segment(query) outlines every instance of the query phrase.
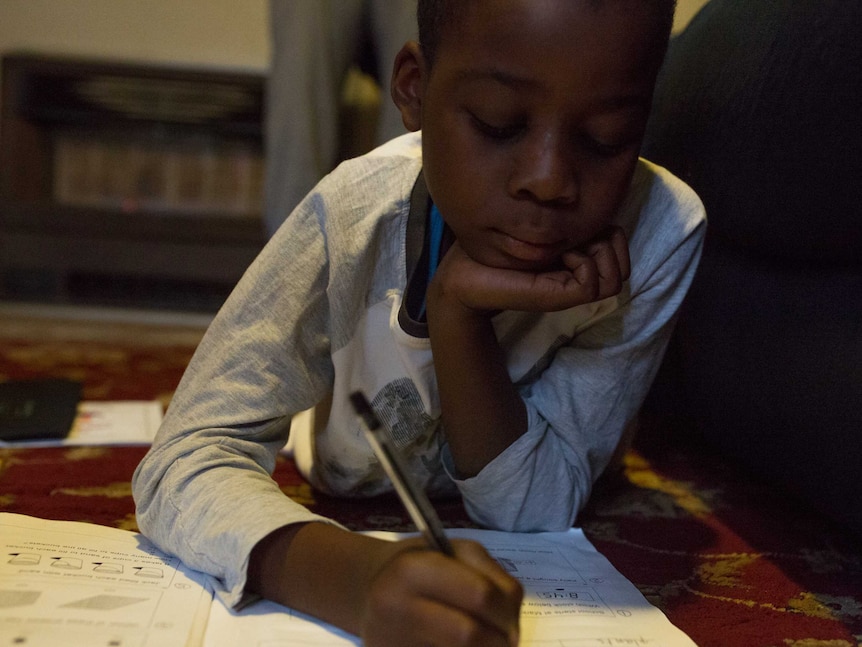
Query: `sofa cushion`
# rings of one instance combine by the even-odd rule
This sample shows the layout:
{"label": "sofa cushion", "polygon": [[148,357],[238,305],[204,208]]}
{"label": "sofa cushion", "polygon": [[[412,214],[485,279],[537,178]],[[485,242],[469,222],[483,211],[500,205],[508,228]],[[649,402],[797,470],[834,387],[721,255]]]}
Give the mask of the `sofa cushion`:
{"label": "sofa cushion", "polygon": [[862,456],[862,71],[862,2],[842,0],[711,0],[672,44],[657,87],[654,110],[644,144],[644,155],[683,177],[704,200],[709,223],[702,261],[682,310],[678,325],[647,406],[710,444],[766,480],[792,492],[862,536],[862,502],[859,473]]}
{"label": "sofa cushion", "polygon": [[796,0],[787,3],[758,0],[711,0],[672,43],[657,90],[652,123],[644,151],[646,157],[673,169],[698,190],[711,218],[710,235],[759,255],[829,264],[858,264],[862,261],[862,11],[862,3],[843,0]]}

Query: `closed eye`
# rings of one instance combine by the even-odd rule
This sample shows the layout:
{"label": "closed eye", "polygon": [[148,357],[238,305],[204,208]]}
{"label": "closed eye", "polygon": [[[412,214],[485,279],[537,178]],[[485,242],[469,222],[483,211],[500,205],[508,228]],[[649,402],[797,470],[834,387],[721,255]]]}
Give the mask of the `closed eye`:
{"label": "closed eye", "polygon": [[627,139],[616,142],[607,142],[585,134],[581,138],[582,144],[589,152],[600,157],[612,158],[628,151],[635,143],[631,140]]}
{"label": "closed eye", "polygon": [[514,138],[523,131],[524,126],[519,123],[508,124],[503,126],[494,125],[481,119],[471,112],[470,117],[473,124],[476,129],[480,134],[489,139],[499,141],[506,141]]}

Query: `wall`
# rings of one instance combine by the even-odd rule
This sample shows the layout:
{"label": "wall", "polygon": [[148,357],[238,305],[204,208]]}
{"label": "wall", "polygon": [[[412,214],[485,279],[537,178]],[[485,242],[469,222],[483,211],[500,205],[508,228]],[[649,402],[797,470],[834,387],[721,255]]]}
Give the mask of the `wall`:
{"label": "wall", "polygon": [[[34,52],[162,64],[176,66],[247,70],[264,73],[269,67],[270,41],[267,0],[0,0],[0,56],[7,52],[24,50]],[[708,0],[679,0],[674,29],[678,32]],[[314,2],[318,0],[275,0],[282,2]]]}
{"label": "wall", "polygon": [[[0,0],[0,54],[17,49],[163,63],[178,65],[200,65],[209,67],[266,70],[269,58],[269,37],[266,0]],[[680,29],[707,0],[679,0],[675,29]],[[313,2],[318,0],[277,0]]]}
{"label": "wall", "polygon": [[269,66],[269,38],[266,0],[0,0],[0,54],[15,50],[21,50],[179,65],[262,71]]}

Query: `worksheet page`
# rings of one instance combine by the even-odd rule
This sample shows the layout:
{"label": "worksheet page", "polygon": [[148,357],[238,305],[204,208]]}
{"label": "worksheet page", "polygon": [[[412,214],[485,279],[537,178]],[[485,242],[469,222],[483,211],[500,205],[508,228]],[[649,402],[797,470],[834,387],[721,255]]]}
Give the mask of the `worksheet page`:
{"label": "worksheet page", "polygon": [[91,524],[63,521],[49,521],[16,514],[0,513],[0,647],[182,647],[200,644],[213,598],[205,576],[184,568],[176,558],[165,556],[140,534]]}
{"label": "worksheet page", "polygon": [[[528,647],[596,647],[618,646],[691,647],[696,644],[678,629],[602,556],[578,529],[559,533],[516,534],[482,530],[451,530],[446,533],[453,538],[469,538],[481,542],[506,570],[523,584],[525,593],[521,614],[521,645]],[[259,602],[239,612],[230,610],[215,600],[204,643],[205,647],[231,647],[241,644],[251,647],[331,646],[362,644],[356,637],[270,602]],[[391,533],[370,533],[384,538],[395,539],[404,536]]]}

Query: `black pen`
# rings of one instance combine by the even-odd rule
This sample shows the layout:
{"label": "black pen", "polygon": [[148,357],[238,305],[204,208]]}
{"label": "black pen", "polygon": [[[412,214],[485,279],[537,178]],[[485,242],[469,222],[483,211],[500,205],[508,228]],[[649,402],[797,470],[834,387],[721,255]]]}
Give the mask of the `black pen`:
{"label": "black pen", "polygon": [[413,522],[422,533],[430,547],[454,558],[454,551],[444,531],[439,518],[424,491],[411,479],[398,450],[395,446],[388,431],[381,422],[363,393],[358,390],[350,394],[351,405],[363,422],[367,438],[395,488],[397,493]]}

